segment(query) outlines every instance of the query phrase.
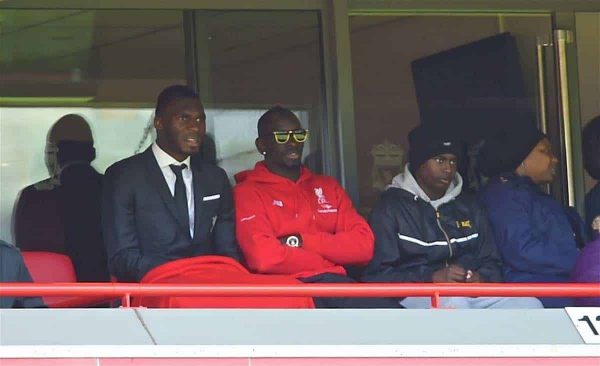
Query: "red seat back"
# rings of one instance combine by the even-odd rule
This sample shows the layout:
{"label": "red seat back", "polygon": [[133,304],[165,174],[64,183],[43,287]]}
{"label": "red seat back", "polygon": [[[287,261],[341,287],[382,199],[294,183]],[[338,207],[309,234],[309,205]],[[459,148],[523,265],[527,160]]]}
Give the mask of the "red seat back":
{"label": "red seat back", "polygon": [[51,282],[77,282],[73,265],[71,259],[65,255],[51,252],[33,251],[27,252],[21,252],[26,265],[31,275],[34,282],[50,283]]}
{"label": "red seat back", "polygon": [[[77,282],[73,264],[68,256],[61,254],[51,252],[33,251],[28,252],[26,251],[22,253],[24,261],[29,271],[34,282],[46,283],[69,282]],[[49,307],[62,302],[70,298],[66,297],[44,297],[43,300]]]}

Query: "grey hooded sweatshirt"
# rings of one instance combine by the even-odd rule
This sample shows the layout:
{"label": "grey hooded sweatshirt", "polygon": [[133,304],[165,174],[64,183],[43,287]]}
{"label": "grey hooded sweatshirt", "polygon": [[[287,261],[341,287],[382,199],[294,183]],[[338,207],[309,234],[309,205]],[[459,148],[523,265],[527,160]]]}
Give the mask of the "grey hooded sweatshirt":
{"label": "grey hooded sweatshirt", "polygon": [[457,173],[443,197],[432,201],[421,188],[406,166],[404,172],[396,176],[378,201],[371,214],[369,222],[375,236],[375,253],[364,272],[362,279],[368,282],[431,282],[433,273],[447,265],[456,264],[467,270],[476,271],[489,282],[501,282],[501,265],[487,217],[481,205],[475,196],[462,193],[462,177]]}

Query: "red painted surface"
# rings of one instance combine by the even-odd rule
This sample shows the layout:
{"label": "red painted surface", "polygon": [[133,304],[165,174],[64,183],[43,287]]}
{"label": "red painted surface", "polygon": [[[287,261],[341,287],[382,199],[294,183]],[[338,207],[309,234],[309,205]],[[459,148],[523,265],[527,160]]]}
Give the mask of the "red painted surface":
{"label": "red painted surface", "polygon": [[410,365],[429,366],[476,366],[483,365],[506,366],[524,366],[528,365],[547,366],[556,366],[560,365],[577,366],[598,366],[600,363],[600,358],[367,358],[336,358],[336,359],[324,358],[288,359],[264,358],[262,359],[252,359],[251,366],[274,366],[278,365],[299,366],[317,365],[330,366],[357,366],[361,365],[376,366],[406,366]]}
{"label": "red painted surface", "polygon": [[45,359],[0,359],[0,366],[98,366],[97,358],[67,358]]}
{"label": "red painted surface", "polygon": [[246,366],[250,365],[248,358],[224,358],[220,359],[218,358],[172,359],[150,359],[139,358],[135,359],[104,359],[100,360],[100,366],[180,366],[196,366],[200,365],[215,366]]}
{"label": "red painted surface", "polygon": [[101,359],[92,358],[78,359],[0,359],[0,366],[250,366],[361,366],[365,365],[372,366],[407,366],[411,365],[428,366],[477,366],[481,365],[500,366],[527,366],[531,365],[540,366],[600,366],[600,358],[584,357],[545,358],[534,357],[536,358],[129,358]]}
{"label": "red painted surface", "polygon": [[471,297],[488,296],[519,297],[600,297],[600,283],[524,283],[520,284],[488,283],[467,284],[463,283],[432,284],[414,283],[359,283],[349,284],[345,283],[277,284],[220,283],[202,284],[186,284],[180,283],[158,284],[122,283],[1,283],[0,288],[0,296],[67,296],[101,298],[123,298],[123,307],[130,307],[130,296],[163,297],[175,296],[184,297],[343,297],[392,297],[427,296],[432,298],[432,307],[438,308],[440,296],[467,296]]}
{"label": "red painted surface", "polygon": [[55,283],[51,284],[35,283],[1,283],[0,288],[0,295],[5,296],[109,296],[120,297],[126,294],[133,296],[171,296],[175,295],[188,296],[294,296],[361,297],[394,297],[417,296],[434,296],[435,292],[442,296],[462,296],[557,297],[587,297],[600,296],[600,287],[598,283],[577,283],[573,284],[541,283],[512,284],[498,283],[466,284],[455,283],[441,284],[407,283],[396,284],[390,283],[346,284],[342,283],[314,284],[262,284],[258,285],[240,284],[166,284],[100,283]]}

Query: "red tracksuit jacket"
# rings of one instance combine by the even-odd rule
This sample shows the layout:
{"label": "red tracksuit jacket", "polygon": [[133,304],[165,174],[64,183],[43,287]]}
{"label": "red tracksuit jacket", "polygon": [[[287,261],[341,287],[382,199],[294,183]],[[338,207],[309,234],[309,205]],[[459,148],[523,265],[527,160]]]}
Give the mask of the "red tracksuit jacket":
{"label": "red tracksuit jacket", "polygon": [[[288,274],[298,278],[307,277],[327,272],[332,273],[345,274],[345,269],[340,265],[365,264],[373,257],[374,237],[368,224],[354,209],[350,200],[343,189],[333,178],[314,174],[303,166],[300,177],[296,182],[271,173],[263,162],[258,162],[253,170],[245,171],[237,174],[236,179],[239,183],[234,189],[236,216],[236,234],[248,267],[254,272],[268,274]],[[277,237],[297,233],[302,236],[303,246],[299,248],[294,248],[281,244]]]}

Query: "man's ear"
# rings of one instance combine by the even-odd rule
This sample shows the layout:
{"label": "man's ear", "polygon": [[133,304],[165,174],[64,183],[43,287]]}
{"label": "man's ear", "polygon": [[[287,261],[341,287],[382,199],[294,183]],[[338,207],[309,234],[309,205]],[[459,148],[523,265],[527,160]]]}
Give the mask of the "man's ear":
{"label": "man's ear", "polygon": [[527,171],[527,168],[525,160],[519,164],[519,165],[515,170],[516,174],[522,176],[526,175]]}
{"label": "man's ear", "polygon": [[255,141],[255,145],[257,149],[261,155],[265,155],[266,149],[266,147],[264,141],[259,137],[257,137]]}
{"label": "man's ear", "polygon": [[163,126],[162,121],[160,117],[156,116],[154,119],[154,127],[158,130],[162,130]]}

